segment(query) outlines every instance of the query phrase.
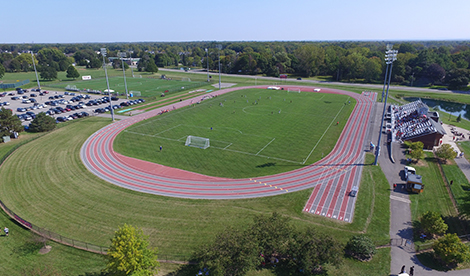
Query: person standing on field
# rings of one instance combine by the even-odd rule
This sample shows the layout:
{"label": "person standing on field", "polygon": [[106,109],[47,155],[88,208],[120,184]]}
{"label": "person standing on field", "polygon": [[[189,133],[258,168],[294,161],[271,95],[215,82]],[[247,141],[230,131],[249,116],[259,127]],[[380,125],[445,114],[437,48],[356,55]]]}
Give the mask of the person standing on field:
{"label": "person standing on field", "polygon": [[6,236],[9,236],[9,229],[6,227],[4,227],[4,231]]}

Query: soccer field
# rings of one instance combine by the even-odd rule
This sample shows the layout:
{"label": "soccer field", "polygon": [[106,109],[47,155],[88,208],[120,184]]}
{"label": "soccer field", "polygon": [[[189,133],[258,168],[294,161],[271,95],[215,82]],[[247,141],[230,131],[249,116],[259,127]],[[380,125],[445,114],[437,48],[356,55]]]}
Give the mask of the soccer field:
{"label": "soccer field", "polygon": [[[114,144],[115,150],[125,155],[169,166],[209,175],[236,178],[260,176],[289,171],[315,162],[328,154],[334,146],[354,106],[353,99],[343,95],[302,92],[294,93],[280,90],[248,89],[222,95],[185,108],[175,110],[134,125],[119,134]],[[190,135],[210,139],[210,148],[204,149],[185,146],[186,137]],[[162,145],[163,151],[158,150]]]}
{"label": "soccer field", "polygon": [[[159,96],[166,91],[169,90],[170,93],[186,89],[190,89],[192,87],[198,87],[206,84],[207,83],[175,80],[165,80],[145,77],[141,78],[131,78],[127,77],[126,80],[128,91],[140,91],[142,96],[146,97],[155,96]],[[72,81],[64,83],[54,84],[54,87],[58,87],[65,88],[67,85],[74,86],[79,89],[103,90],[107,89],[106,79],[95,79],[83,81]],[[112,77],[108,79],[110,88],[111,89],[120,93],[125,93],[124,77]]]}

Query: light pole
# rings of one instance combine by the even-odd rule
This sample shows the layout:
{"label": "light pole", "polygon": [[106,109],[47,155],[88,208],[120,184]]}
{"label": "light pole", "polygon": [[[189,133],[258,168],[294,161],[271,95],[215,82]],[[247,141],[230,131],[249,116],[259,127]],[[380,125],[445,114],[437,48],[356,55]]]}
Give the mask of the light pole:
{"label": "light pole", "polygon": [[219,90],[221,90],[221,72],[220,57],[220,52],[222,48],[222,47],[219,43],[217,46],[218,50],[219,48],[218,54],[218,58],[219,62],[218,60],[219,70]]}
{"label": "light pole", "polygon": [[119,55],[120,55],[122,64],[123,72],[125,87],[126,98],[128,101],[128,90],[127,88],[126,77],[124,63],[124,59],[122,58],[126,57],[126,53],[124,52],[120,52]]}
{"label": "light pole", "polygon": [[112,106],[111,95],[108,78],[107,74],[107,70],[105,61],[106,53],[107,53],[106,48],[101,48],[101,50],[100,50],[103,57],[103,66],[105,70],[106,81],[107,85],[108,92],[108,96],[110,104],[110,108],[112,120],[114,123],[114,114]]}
{"label": "light pole", "polygon": [[205,48],[206,53],[207,57],[207,82],[210,82],[209,71],[209,65],[208,52],[208,48]]}
{"label": "light pole", "polygon": [[35,64],[33,53],[32,49],[31,52],[31,54],[33,65],[35,71],[36,79],[37,77],[37,82],[39,90],[41,89],[39,80]]}
{"label": "light pole", "polygon": [[[379,130],[379,134],[376,151],[375,154],[376,154],[375,158],[374,165],[377,165],[378,158],[380,154],[382,130],[385,115],[387,106],[387,102],[391,77],[393,65],[393,60],[394,62],[397,58],[398,51],[396,50],[392,50],[392,45],[387,45],[387,49],[385,57],[385,59],[387,66],[390,65],[390,70],[389,68],[388,77],[386,74],[385,78],[384,87],[385,90],[385,82],[387,82],[387,87],[383,111],[380,128]],[[388,83],[387,80],[387,76],[388,78]]]}

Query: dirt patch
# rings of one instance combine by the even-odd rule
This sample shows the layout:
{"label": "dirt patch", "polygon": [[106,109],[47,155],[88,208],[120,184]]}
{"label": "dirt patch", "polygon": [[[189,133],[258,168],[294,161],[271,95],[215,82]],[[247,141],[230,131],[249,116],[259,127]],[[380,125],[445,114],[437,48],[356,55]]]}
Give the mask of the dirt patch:
{"label": "dirt patch", "polygon": [[48,245],[44,247],[43,247],[39,250],[39,254],[43,255],[49,253],[51,251],[52,247],[53,246]]}

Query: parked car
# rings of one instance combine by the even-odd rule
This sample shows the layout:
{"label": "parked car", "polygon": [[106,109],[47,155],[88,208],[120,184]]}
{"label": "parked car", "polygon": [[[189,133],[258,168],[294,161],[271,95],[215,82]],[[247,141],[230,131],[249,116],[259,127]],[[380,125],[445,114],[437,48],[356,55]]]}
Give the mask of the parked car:
{"label": "parked car", "polygon": [[21,108],[17,108],[17,112],[24,112],[28,111],[24,108],[20,107]]}

